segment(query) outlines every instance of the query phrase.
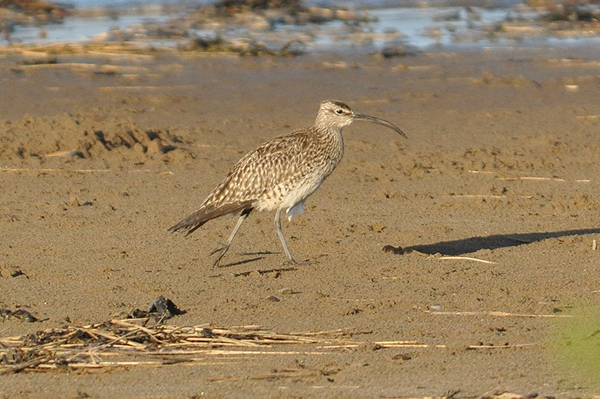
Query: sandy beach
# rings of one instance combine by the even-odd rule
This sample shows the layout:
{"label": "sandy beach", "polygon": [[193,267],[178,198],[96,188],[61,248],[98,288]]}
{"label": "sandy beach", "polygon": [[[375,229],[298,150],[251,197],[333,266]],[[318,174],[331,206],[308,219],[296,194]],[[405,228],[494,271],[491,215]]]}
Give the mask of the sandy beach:
{"label": "sandy beach", "polygon": [[[146,309],[162,294],[186,313],[166,320],[167,325],[219,328],[258,328],[275,333],[322,337],[312,342],[206,349],[177,362],[158,356],[159,364],[121,364],[85,368],[59,367],[12,369],[5,343],[0,345],[0,397],[281,398],[357,398],[490,397],[591,398],[600,393],[598,376],[600,293],[600,231],[599,100],[600,53],[597,48],[485,50],[479,53],[435,53],[385,59],[379,56],[306,55],[282,58],[166,52],[126,55],[106,52],[52,56],[54,64],[32,62],[33,54],[3,55],[0,63],[0,308],[26,310],[40,320],[32,324],[10,316],[0,323],[0,339],[124,318],[133,308]],[[308,265],[281,266],[284,256],[269,213],[252,213],[219,267],[211,267],[210,252],[228,236],[238,218],[224,217],[210,222],[187,238],[166,230],[195,209],[241,157],[267,139],[312,124],[321,100],[338,98],[356,110],[394,122],[409,136],[407,140],[380,126],[357,122],[345,129],[345,159],[305,206],[305,214],[282,226],[293,254]]]}

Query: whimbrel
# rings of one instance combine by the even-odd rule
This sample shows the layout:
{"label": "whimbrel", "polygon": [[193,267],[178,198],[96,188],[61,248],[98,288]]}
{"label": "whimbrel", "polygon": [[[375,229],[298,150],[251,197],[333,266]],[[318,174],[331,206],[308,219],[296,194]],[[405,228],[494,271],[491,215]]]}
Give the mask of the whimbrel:
{"label": "whimbrel", "polygon": [[188,230],[186,236],[198,229],[208,221],[223,215],[240,212],[240,216],[227,241],[209,255],[217,254],[213,266],[217,265],[229,248],[236,234],[244,221],[253,210],[262,211],[275,211],[274,225],[284,250],[287,263],[297,264],[290,252],[282,230],[280,219],[283,211],[290,221],[294,214],[302,213],[305,200],[318,189],[326,178],[330,175],[342,159],[344,150],[342,129],[356,120],[366,121],[389,127],[401,135],[407,137],[398,127],[387,121],[353,111],[348,105],[338,101],[327,100],[321,103],[314,125],[307,129],[300,129],[268,141],[246,155],[237,163],[221,183],[208,196],[196,211],[168,230],[173,232],[182,229]]}

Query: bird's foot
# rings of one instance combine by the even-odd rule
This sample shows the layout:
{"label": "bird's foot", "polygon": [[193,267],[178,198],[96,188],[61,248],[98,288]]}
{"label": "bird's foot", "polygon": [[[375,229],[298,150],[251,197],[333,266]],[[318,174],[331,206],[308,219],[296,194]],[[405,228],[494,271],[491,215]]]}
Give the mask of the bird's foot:
{"label": "bird's foot", "polygon": [[218,266],[218,264],[229,248],[230,244],[226,242],[225,243],[221,243],[218,247],[209,254],[209,256],[211,256],[217,253],[219,253],[213,262],[212,266],[214,267]]}
{"label": "bird's foot", "polygon": [[287,265],[296,266],[305,265],[309,263],[309,260],[297,261],[292,258],[288,258],[283,261],[282,260],[282,265]]}

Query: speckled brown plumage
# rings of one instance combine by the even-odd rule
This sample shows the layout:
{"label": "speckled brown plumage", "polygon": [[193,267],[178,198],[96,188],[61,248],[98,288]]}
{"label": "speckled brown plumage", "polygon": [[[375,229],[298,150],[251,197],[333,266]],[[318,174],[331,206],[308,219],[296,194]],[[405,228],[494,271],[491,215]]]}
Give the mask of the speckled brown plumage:
{"label": "speckled brown plumage", "polygon": [[216,265],[228,249],[242,223],[252,210],[265,211],[276,210],[275,226],[285,252],[287,262],[296,263],[288,249],[280,224],[280,211],[285,211],[288,218],[303,210],[304,201],[319,188],[326,177],[330,175],[342,159],[344,150],[342,128],[348,125],[354,120],[365,120],[389,127],[406,137],[402,131],[394,125],[386,121],[354,112],[345,104],[340,101],[322,101],[314,126],[307,129],[296,130],[287,135],[275,138],[265,143],[246,155],[235,165],[222,182],[209,195],[196,211],[168,230],[173,231],[184,229],[190,234],[211,219],[227,214],[241,212],[240,218],[227,242],[212,253],[220,252],[214,263]]}

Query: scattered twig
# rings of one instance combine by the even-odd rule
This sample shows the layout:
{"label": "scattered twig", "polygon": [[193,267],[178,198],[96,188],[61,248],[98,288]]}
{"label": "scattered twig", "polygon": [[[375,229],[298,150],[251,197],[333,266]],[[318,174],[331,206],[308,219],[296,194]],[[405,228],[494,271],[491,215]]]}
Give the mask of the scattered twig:
{"label": "scattered twig", "polygon": [[339,390],[352,389],[358,389],[362,388],[362,386],[356,385],[325,385],[319,386],[313,385],[315,386],[310,386],[310,388],[315,389],[331,389],[331,390],[335,389]]}
{"label": "scattered twig", "polygon": [[[517,181],[521,180],[530,181],[544,181],[567,182],[586,183],[590,183],[592,179],[575,179],[571,180],[567,179],[546,177],[526,176],[520,176],[514,177],[495,177],[499,180],[504,181]],[[489,171],[468,170],[467,172],[473,174],[492,174],[495,172]],[[495,195],[490,197],[496,197]],[[499,197],[504,197],[502,196],[496,196]]]}
{"label": "scattered twig", "polygon": [[489,264],[496,264],[496,262],[480,259],[471,257],[459,256],[443,256],[436,259],[445,260],[466,260],[484,263]]}
{"label": "scattered twig", "polygon": [[530,181],[546,181],[565,182],[569,181],[573,182],[582,183],[588,183],[592,181],[588,179],[580,179],[570,180],[558,178],[542,177],[521,176],[523,177],[498,177],[498,180],[507,181],[527,180]]}
{"label": "scattered twig", "polygon": [[503,317],[533,318],[569,318],[574,317],[571,315],[544,314],[521,314],[504,312],[496,311],[459,311],[455,312],[433,311],[426,311],[429,313],[435,315],[441,315],[464,316],[480,316]]}
{"label": "scattered twig", "polygon": [[[63,172],[72,173],[101,173],[112,172],[115,170],[109,169],[72,169],[50,168],[4,168],[0,167],[0,172],[22,172],[45,173]],[[130,173],[156,173],[160,175],[170,174],[169,175],[175,174],[171,171],[157,172],[153,170],[147,169],[134,169],[126,172]],[[46,157],[61,156],[58,152],[54,154],[45,155]]]}
{"label": "scattered twig", "polygon": [[[426,348],[434,346],[432,345],[424,344],[420,344],[415,341],[378,341],[380,342],[375,342],[375,344],[385,348]],[[435,347],[441,347],[437,345],[436,345]]]}
{"label": "scattered twig", "polygon": [[61,172],[84,173],[107,172],[112,171],[108,169],[70,169],[48,168],[0,168],[0,172],[29,172],[40,173]]}
{"label": "scattered twig", "polygon": [[488,195],[478,194],[480,195],[474,194],[476,195],[469,194],[466,194],[462,195],[444,195],[443,198],[481,198],[500,199],[507,198],[507,196],[503,195]]}
{"label": "scattered twig", "polygon": [[516,198],[530,199],[534,197],[532,196],[517,196],[495,195],[487,195],[483,194],[477,195],[472,195],[466,194],[464,195],[447,195],[442,197],[445,198],[473,198],[494,199]]}
{"label": "scattered twig", "polygon": [[518,348],[529,347],[537,345],[538,344],[530,343],[528,344],[498,345],[471,345],[467,346],[467,350],[489,349],[503,349]]}

